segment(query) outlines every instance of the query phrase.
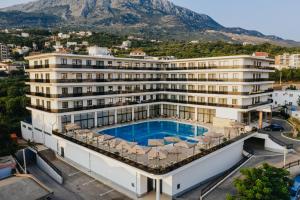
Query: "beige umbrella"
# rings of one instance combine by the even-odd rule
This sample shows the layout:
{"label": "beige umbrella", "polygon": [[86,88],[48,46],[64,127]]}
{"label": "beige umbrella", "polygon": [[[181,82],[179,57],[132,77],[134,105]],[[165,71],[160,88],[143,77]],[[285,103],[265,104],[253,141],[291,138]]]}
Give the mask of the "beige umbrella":
{"label": "beige umbrella", "polygon": [[141,146],[139,145],[135,145],[134,147],[130,149],[129,153],[136,154],[144,155],[148,153],[151,149],[150,147]]}
{"label": "beige umbrella", "polygon": [[164,140],[160,139],[148,139],[148,146],[156,147],[160,146],[164,146]]}
{"label": "beige umbrella", "polygon": [[167,152],[158,148],[151,148],[151,149],[148,153],[148,159],[150,160],[157,159],[162,160],[167,158]]}
{"label": "beige umbrella", "polygon": [[178,160],[179,154],[184,153],[181,151],[183,150],[175,146],[172,147],[167,149],[166,149],[169,155],[170,154],[175,154],[176,156],[176,160],[178,163]]}
{"label": "beige umbrella", "polygon": [[119,143],[116,147],[117,148],[115,149],[122,150],[123,153],[123,150],[129,151],[136,145],[138,144],[135,142],[134,142],[123,141]]}
{"label": "beige umbrella", "polygon": [[104,142],[112,139],[116,137],[109,135],[105,134],[103,135],[99,135],[97,138],[98,142]]}
{"label": "beige umbrella", "polygon": [[125,141],[119,138],[115,138],[107,141],[107,145],[111,148],[116,148],[117,144],[118,145],[123,141]]}
{"label": "beige umbrella", "polygon": [[230,123],[232,127],[241,128],[245,128],[246,124],[239,122],[235,121]]}
{"label": "beige umbrella", "polygon": [[175,143],[174,146],[179,147],[187,148],[188,149],[196,146],[196,144],[185,141],[180,141],[182,142]]}
{"label": "beige umbrella", "polygon": [[71,131],[80,129],[82,128],[78,125],[74,123],[70,123],[65,125],[65,128],[67,131]]}
{"label": "beige umbrella", "polygon": [[199,137],[198,141],[199,139],[199,141],[197,145],[202,146],[200,147],[204,146],[208,146],[209,147],[210,146],[212,142],[212,138],[210,137],[204,136],[200,136],[202,137]]}
{"label": "beige umbrella", "polygon": [[211,138],[215,138],[219,140],[219,145],[220,143],[220,139],[225,136],[221,133],[219,133],[211,131],[212,132],[208,132],[204,135]]}
{"label": "beige umbrella", "polygon": [[166,142],[175,143],[182,141],[180,138],[176,137],[164,137],[164,139]]}

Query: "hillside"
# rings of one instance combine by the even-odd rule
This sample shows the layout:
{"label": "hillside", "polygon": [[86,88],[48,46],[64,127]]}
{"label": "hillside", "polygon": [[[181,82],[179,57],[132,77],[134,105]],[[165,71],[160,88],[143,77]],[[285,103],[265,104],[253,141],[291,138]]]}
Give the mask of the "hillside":
{"label": "hillside", "polygon": [[[198,13],[176,5],[167,0],[134,0],[130,1],[126,0],[41,0],[30,3],[23,4],[1,9],[0,11],[6,12],[14,18],[16,12],[21,13],[26,17],[20,17],[17,24],[9,20],[2,12],[0,15],[1,26],[13,27],[17,25],[27,27],[34,25],[41,27],[58,27],[70,29],[87,29],[97,31],[112,31],[116,33],[129,34],[136,34],[165,39],[175,38],[181,40],[196,40],[215,41],[220,40],[229,42],[238,43],[247,42],[255,44],[268,42],[285,46],[300,46],[299,42],[284,40],[275,36],[266,36],[257,31],[238,28],[230,28],[224,27],[207,15]],[[27,14],[34,15],[38,13],[43,13],[41,19],[32,17],[32,21],[28,21]]]}

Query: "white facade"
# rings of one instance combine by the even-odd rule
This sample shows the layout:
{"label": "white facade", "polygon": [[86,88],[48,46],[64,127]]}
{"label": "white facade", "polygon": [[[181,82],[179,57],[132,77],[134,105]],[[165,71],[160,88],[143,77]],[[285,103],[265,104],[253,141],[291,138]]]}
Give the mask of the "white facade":
{"label": "white facade", "polygon": [[275,66],[278,66],[278,68],[290,67],[291,68],[299,68],[300,66],[300,54],[292,54],[284,53],[286,54],[276,56],[275,59]]}
{"label": "white facade", "polygon": [[273,82],[269,80],[269,73],[273,71],[269,66],[272,59],[250,56],[236,56],[172,60],[152,60],[124,58],[62,54],[51,53],[27,57],[29,61],[29,68],[25,71],[29,73],[30,79],[27,83],[30,87],[30,91],[27,96],[31,99],[27,108],[31,111],[32,119],[32,124],[22,124],[23,137],[45,145],[60,154],[63,147],[65,158],[94,173],[119,185],[127,191],[139,196],[146,193],[147,177],[156,180],[162,180],[163,193],[173,196],[182,192],[207,179],[220,173],[234,165],[242,156],[243,141],[239,141],[171,172],[161,176],[150,174],[66,140],[52,134],[52,130],[63,131],[66,123],[75,123],[84,128],[92,128],[163,116],[172,117],[203,123],[212,123],[220,126],[229,121],[237,121],[249,124],[251,120],[251,114],[270,107],[269,97],[272,93],[272,86]]}
{"label": "white facade", "polygon": [[300,90],[281,90],[277,91],[274,91],[273,96],[272,94],[273,104],[274,107],[283,106],[287,105],[292,106],[298,107],[298,102],[300,95]]}

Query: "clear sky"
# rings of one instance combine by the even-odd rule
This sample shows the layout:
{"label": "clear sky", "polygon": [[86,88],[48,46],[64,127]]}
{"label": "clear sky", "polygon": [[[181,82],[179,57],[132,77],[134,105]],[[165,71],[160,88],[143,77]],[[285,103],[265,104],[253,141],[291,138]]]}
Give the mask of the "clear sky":
{"label": "clear sky", "polygon": [[[176,4],[193,10],[197,12],[207,14],[221,24],[228,27],[241,27],[247,29],[257,30],[265,34],[276,35],[288,39],[300,41],[300,0],[171,0]],[[0,7],[5,7],[13,4],[27,2],[32,0],[0,0]]]}

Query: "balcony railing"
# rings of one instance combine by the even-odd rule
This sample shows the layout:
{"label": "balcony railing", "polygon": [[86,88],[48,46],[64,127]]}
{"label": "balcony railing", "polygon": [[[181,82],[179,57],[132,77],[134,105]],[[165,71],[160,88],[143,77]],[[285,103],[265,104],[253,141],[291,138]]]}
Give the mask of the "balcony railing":
{"label": "balcony railing", "polygon": [[82,93],[78,93],[58,94],[47,94],[43,93],[27,92],[26,94],[28,95],[44,97],[49,98],[62,98],[77,97],[94,96],[115,95],[126,94],[130,94],[145,93],[154,92],[155,94],[161,92],[166,92],[185,93],[206,94],[213,94],[234,95],[249,95],[260,94],[269,93],[273,92],[273,89],[268,89],[263,91],[251,92],[242,92],[222,91],[216,91],[198,90],[194,90],[174,89],[164,89],[158,88],[156,89],[141,89],[139,90],[135,89],[131,90],[113,91],[93,92]]}
{"label": "balcony railing", "polygon": [[48,83],[78,83],[99,82],[261,82],[270,81],[272,80],[268,78],[244,79],[219,79],[213,78],[215,79],[209,78],[205,79],[191,78],[129,78],[114,78],[112,79],[50,79],[27,79],[27,82]]}
{"label": "balcony railing", "polygon": [[166,164],[161,163],[158,159],[153,161],[157,164],[153,165],[149,165],[149,161],[138,162],[137,159],[131,158],[121,153],[115,152],[111,149],[104,148],[99,145],[94,145],[87,141],[81,140],[71,135],[65,133],[61,133],[56,131],[51,132],[55,135],[71,142],[82,146],[113,159],[139,169],[155,175],[162,175],[184,166],[192,162],[210,154],[234,143],[253,134],[255,132],[250,132],[242,134],[232,139],[227,140],[212,147],[207,149],[201,149],[201,151],[192,154],[182,159],[177,159],[173,161],[165,163]]}
{"label": "balcony railing", "polygon": [[117,107],[133,105],[140,105],[152,103],[172,103],[176,104],[195,105],[206,106],[219,107],[223,107],[239,109],[249,109],[251,108],[269,104],[273,102],[270,100],[263,102],[259,102],[255,104],[249,105],[233,105],[229,104],[213,103],[206,102],[186,101],[181,100],[165,99],[152,99],[154,100],[139,101],[135,101],[121,102],[105,104],[96,105],[88,106],[83,106],[71,108],[52,109],[48,109],[40,106],[37,106],[29,104],[27,105],[28,107],[48,112],[55,113],[62,113],[87,110],[92,110],[106,108]]}
{"label": "balcony railing", "polygon": [[111,66],[107,65],[103,66],[89,65],[72,65],[60,64],[56,64],[54,65],[48,65],[50,66],[42,65],[28,66],[25,68],[29,69],[50,68],[65,68],[82,69],[80,68],[87,69],[106,69],[127,70],[137,70],[166,71],[190,70],[198,70],[217,69],[257,69],[270,70],[274,70],[274,67],[260,66],[247,65],[231,66],[200,66],[180,67],[165,66],[155,67],[134,66]]}

